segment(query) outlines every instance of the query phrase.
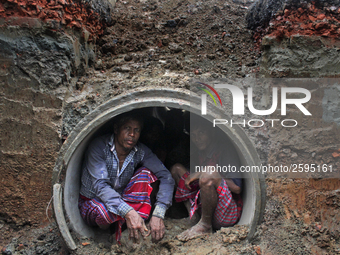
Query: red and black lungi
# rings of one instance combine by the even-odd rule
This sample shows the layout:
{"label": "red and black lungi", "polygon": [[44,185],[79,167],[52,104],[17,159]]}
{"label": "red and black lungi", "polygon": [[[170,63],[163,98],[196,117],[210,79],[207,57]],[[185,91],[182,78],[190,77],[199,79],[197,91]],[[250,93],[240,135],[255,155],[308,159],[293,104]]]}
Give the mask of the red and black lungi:
{"label": "red and black lungi", "polygon": [[[150,195],[152,191],[151,183],[155,182],[157,178],[151,171],[144,167],[138,169],[124,190],[121,198],[129,205],[134,208],[144,220],[148,219],[151,210],[151,206]],[[98,198],[90,199],[80,195],[78,204],[81,216],[86,223],[91,226],[105,225],[109,225],[117,221],[116,240],[119,241],[121,237],[121,227],[124,223],[125,219],[118,215],[114,214],[107,210],[107,209],[103,202]]]}
{"label": "red and black lungi", "polygon": [[[214,213],[214,219],[216,223],[223,227],[231,226],[237,223],[241,216],[243,204],[241,196],[237,194],[232,194],[229,189],[224,179],[222,179],[221,185],[217,188],[218,198],[218,203]],[[201,205],[199,197],[200,192],[198,179],[190,184],[191,189],[188,189],[185,185],[185,179],[190,175],[189,171],[182,176],[180,180],[176,191],[175,198],[176,202],[184,201],[189,199],[191,203],[191,209],[189,215],[191,219],[195,212],[201,208]]]}

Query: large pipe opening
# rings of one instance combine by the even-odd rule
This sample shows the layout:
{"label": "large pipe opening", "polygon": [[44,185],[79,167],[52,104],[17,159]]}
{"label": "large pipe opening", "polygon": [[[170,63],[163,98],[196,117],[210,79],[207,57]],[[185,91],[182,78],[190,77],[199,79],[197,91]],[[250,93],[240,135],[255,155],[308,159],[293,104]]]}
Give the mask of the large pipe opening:
{"label": "large pipe opening", "polygon": [[[199,97],[195,98],[189,97],[189,92],[182,90],[154,89],[135,91],[112,99],[105,103],[89,114],[77,125],[63,145],[54,169],[53,180],[53,184],[61,183],[64,191],[61,199],[64,203],[59,203],[58,208],[54,208],[57,215],[64,216],[64,212],[69,224],[64,224],[57,218],[58,224],[64,239],[72,250],[72,238],[68,231],[69,226],[77,235],[81,236],[94,237],[96,234],[96,229],[88,226],[81,218],[77,204],[78,204],[82,161],[86,149],[90,141],[96,136],[105,132],[109,129],[112,119],[122,113],[137,109],[158,109],[166,107],[170,109],[177,109],[200,115],[200,101]],[[256,226],[261,219],[264,211],[265,199],[265,189],[264,180],[260,178],[258,174],[250,172],[244,180],[243,199],[244,203],[242,215],[238,224],[243,225],[249,225],[249,230],[248,239],[251,239],[255,232]],[[220,128],[233,145],[240,159],[242,165],[259,165],[259,158],[253,145],[242,129],[236,126],[231,128],[226,125]],[[220,118],[225,118],[225,113],[217,107],[213,114],[207,115],[206,119],[210,120]],[[63,180],[60,176],[64,176]]]}

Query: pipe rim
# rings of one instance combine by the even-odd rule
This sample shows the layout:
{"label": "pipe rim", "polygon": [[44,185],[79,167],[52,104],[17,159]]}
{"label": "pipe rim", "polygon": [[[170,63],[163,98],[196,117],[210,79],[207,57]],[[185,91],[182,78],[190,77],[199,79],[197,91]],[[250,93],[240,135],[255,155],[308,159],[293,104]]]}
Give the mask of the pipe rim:
{"label": "pipe rim", "polygon": [[[100,105],[81,120],[72,131],[60,150],[53,172],[52,184],[60,183],[60,172],[66,171],[65,183],[67,183],[68,174],[70,174],[68,168],[70,161],[82,142],[92,134],[109,120],[122,113],[134,109],[148,107],[159,107],[166,106],[174,108],[187,110],[200,116],[200,97],[194,97],[188,90],[180,89],[154,88],[142,88],[126,92],[107,101]],[[239,153],[245,157],[247,165],[260,165],[260,161],[257,153],[255,147],[241,127],[237,126],[233,127],[223,126],[221,129],[230,139]],[[264,180],[257,174],[251,173],[251,179],[254,188],[253,193],[248,195],[255,196],[255,210],[249,225],[249,232],[247,238],[249,240],[253,237],[257,225],[261,220],[264,211],[265,201],[264,197],[265,187]],[[71,228],[81,235],[82,235],[72,219],[72,214],[67,203],[68,191],[66,185],[64,195],[64,209],[67,217],[70,221]],[[206,119],[211,120],[220,116],[227,117],[223,110],[213,106],[214,112],[205,116]]]}

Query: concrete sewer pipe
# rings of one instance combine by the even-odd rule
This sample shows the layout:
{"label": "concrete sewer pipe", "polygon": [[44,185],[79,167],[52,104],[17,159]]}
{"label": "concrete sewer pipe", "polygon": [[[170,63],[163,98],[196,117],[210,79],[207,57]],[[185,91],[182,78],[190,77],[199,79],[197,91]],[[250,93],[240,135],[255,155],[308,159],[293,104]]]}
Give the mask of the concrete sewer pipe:
{"label": "concrete sewer pipe", "polygon": [[[180,89],[148,88],[135,90],[115,97],[101,105],[91,112],[77,124],[63,145],[53,171],[53,203],[56,220],[61,233],[69,249],[74,250],[78,247],[71,235],[75,234],[79,236],[94,237],[96,230],[85,224],[80,215],[78,207],[78,199],[80,186],[81,168],[84,153],[95,132],[119,114],[135,109],[150,107],[167,107],[185,110],[195,114],[200,115],[201,107],[201,100],[199,96],[194,97],[186,90]],[[249,225],[248,240],[251,240],[256,230],[256,226],[261,222],[264,211],[266,190],[264,180],[258,173],[246,173],[249,175],[244,180],[243,200],[244,204],[242,215],[238,225]],[[254,146],[241,127],[235,126],[231,127],[224,124],[221,129],[234,145],[240,158],[242,165],[252,166],[261,164],[258,155]],[[212,114],[203,116],[208,120],[219,119],[226,119],[225,113],[220,109],[216,107]]]}

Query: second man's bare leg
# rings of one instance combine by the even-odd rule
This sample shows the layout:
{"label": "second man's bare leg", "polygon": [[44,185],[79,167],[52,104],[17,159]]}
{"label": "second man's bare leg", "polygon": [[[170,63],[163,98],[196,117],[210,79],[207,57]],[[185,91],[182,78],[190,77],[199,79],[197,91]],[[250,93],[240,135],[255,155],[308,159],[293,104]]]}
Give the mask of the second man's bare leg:
{"label": "second man's bare leg", "polygon": [[213,217],[218,201],[218,195],[217,191],[216,191],[222,180],[218,173],[203,173],[199,181],[200,191],[200,196],[202,207],[202,213],[200,221],[196,225],[189,229],[178,235],[178,239],[182,241],[186,241],[201,235],[212,232]]}

